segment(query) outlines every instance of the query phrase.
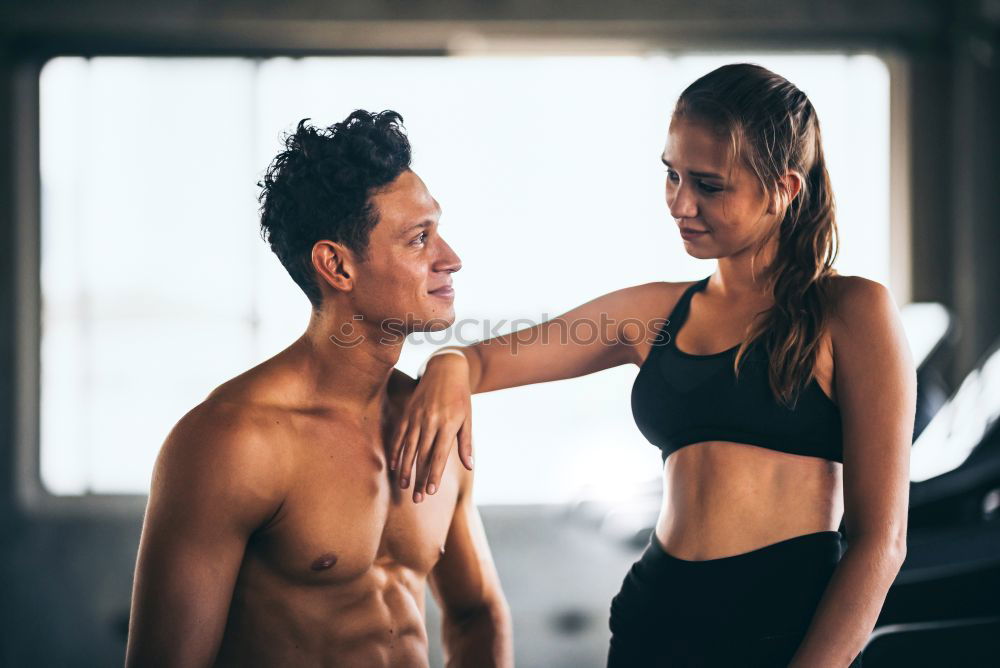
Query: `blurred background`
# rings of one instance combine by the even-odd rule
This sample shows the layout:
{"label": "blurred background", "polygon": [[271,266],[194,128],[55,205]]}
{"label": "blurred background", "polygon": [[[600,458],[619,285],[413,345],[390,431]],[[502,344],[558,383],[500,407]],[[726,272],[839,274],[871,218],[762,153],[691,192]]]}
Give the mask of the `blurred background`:
{"label": "blurred background", "polygon": [[[327,126],[358,108],[401,112],[414,148],[414,166],[443,208],[442,233],[465,263],[455,278],[458,324],[446,333],[411,336],[398,366],[412,375],[433,348],[520,329],[617,288],[653,280],[689,281],[710,275],[716,263],[687,256],[665,207],[660,157],[673,101],[691,80],[726,62],[754,61],[787,77],[809,95],[819,113],[838,210],[840,273],[865,276],[889,286],[900,307],[919,372],[908,555],[864,656],[866,665],[1000,665],[1000,405],[1000,1],[674,2],[511,1],[249,2],[37,0],[0,6],[0,212],[0,666],[106,666],[122,664],[134,559],[153,459],[172,424],[217,385],[279,351],[306,328],[309,303],[259,237],[256,184],[286,133],[303,117]],[[477,498],[513,615],[518,666],[604,666],[609,601],[647,539],[659,506],[659,451],[644,441],[630,416],[629,391],[637,369],[629,366],[574,380],[476,396]],[[433,664],[440,665],[436,609],[429,605]]]}

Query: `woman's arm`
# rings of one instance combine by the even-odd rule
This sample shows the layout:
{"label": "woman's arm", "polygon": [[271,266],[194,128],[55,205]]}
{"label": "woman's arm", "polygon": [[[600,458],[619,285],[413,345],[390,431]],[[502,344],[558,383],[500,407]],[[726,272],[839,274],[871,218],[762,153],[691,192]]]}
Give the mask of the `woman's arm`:
{"label": "woman's arm", "polygon": [[414,480],[414,500],[419,502],[425,493],[435,492],[452,446],[457,436],[460,459],[471,470],[471,394],[582,376],[626,363],[641,363],[641,344],[650,342],[656,335],[685,284],[655,282],[627,288],[604,295],[555,318],[527,329],[496,337],[460,349],[465,355],[440,355],[432,357],[399,422],[390,453],[390,467],[399,472],[399,483],[404,489]]}
{"label": "woman's arm", "polygon": [[916,372],[897,308],[889,291],[881,284],[858,277],[845,277],[833,326],[836,390],[843,423],[845,521],[849,546],[829,582],[806,635],[790,666],[797,668],[807,666],[848,666],[864,647],[875,624],[888,591],[905,558],[909,478],[909,462],[916,401]]}
{"label": "woman's arm", "polygon": [[670,293],[674,292],[672,284],[657,282],[622,289],[599,297],[557,317],[529,328],[483,341],[461,349],[469,356],[469,378],[471,392],[478,393],[544,382],[574,378],[631,362],[638,362],[634,345],[655,335],[664,321]]}

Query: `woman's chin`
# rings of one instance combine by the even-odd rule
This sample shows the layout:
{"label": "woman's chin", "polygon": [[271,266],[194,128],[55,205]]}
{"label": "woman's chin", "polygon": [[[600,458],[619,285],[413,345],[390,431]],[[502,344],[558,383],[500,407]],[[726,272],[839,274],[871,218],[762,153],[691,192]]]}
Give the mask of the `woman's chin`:
{"label": "woman's chin", "polygon": [[719,257],[710,251],[704,249],[694,248],[686,244],[685,249],[686,253],[691,257],[697,259],[715,259]]}

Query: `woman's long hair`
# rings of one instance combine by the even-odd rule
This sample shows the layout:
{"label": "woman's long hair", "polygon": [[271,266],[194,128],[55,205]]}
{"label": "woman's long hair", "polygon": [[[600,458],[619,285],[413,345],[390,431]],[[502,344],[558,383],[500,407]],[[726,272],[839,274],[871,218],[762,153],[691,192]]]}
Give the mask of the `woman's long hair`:
{"label": "woman's long hair", "polygon": [[738,378],[740,362],[756,339],[764,340],[770,360],[769,384],[777,400],[794,409],[800,391],[811,378],[822,334],[829,316],[831,278],[839,244],[832,191],[822,149],[820,129],[816,112],[806,95],[786,79],[762,67],[750,64],[725,65],[696,80],[680,95],[673,116],[705,123],[730,142],[734,165],[740,160],[754,173],[767,194],[777,191],[780,177],[791,169],[802,176],[802,190],[792,199],[773,234],[764,235],[753,251],[751,265],[773,235],[777,235],[777,251],[772,261],[760,273],[775,305],[755,317],[738,351],[733,367]]}

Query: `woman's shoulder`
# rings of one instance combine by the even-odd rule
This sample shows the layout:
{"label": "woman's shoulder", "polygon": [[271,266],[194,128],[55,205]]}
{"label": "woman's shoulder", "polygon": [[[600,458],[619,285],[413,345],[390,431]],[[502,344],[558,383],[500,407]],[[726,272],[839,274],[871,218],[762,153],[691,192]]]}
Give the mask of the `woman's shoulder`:
{"label": "woman's shoulder", "polygon": [[697,281],[678,282],[658,281],[631,286],[620,291],[623,301],[628,304],[628,315],[635,318],[646,319],[660,317],[665,318],[675,306],[684,292]]}
{"label": "woman's shoulder", "polygon": [[[617,292],[615,301],[619,305],[614,309],[619,334],[624,342],[634,349],[637,345],[650,340],[650,335],[655,336],[662,328],[678,303],[685,290],[698,281],[669,282],[665,281],[655,281],[625,288]],[[646,353],[644,349],[638,359],[634,360],[639,365]]]}
{"label": "woman's shoulder", "polygon": [[878,281],[861,276],[835,273],[829,277],[830,297],[835,310],[838,315],[864,308],[874,300],[885,299],[893,299],[888,287]]}
{"label": "woman's shoulder", "polygon": [[647,295],[651,297],[664,297],[676,301],[686,290],[704,279],[693,279],[695,280],[677,281],[657,281],[634,286],[630,289],[634,290],[639,294]]}
{"label": "woman's shoulder", "polygon": [[877,281],[860,276],[835,274],[831,277],[829,294],[831,305],[831,313],[830,326],[834,341],[848,337],[871,335],[882,329],[892,326],[897,317],[898,309],[894,298],[888,287]]}

